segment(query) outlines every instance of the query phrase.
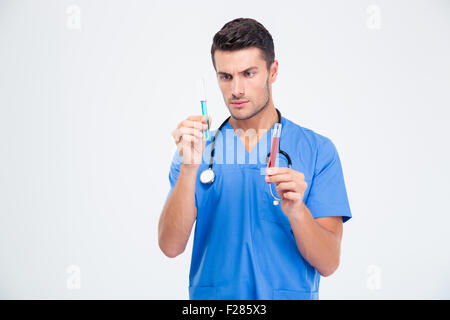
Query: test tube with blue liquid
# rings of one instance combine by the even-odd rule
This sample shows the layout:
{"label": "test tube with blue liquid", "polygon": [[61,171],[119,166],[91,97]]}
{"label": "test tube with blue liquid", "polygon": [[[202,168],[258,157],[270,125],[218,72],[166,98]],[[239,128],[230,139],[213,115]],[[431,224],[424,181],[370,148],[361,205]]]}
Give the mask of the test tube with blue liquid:
{"label": "test tube with blue liquid", "polygon": [[209,118],[207,110],[206,88],[206,81],[204,77],[202,77],[201,86],[201,101],[202,115],[206,116],[207,117],[207,121],[208,129],[207,129],[203,131],[204,135],[206,141],[209,141],[210,137],[210,127]]}

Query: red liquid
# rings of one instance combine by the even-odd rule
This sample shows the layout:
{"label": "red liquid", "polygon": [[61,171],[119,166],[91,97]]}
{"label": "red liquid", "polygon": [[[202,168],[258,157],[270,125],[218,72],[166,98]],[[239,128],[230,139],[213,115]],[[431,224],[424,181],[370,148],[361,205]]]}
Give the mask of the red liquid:
{"label": "red liquid", "polygon": [[272,142],[270,156],[268,167],[274,167],[276,162],[276,157],[278,153],[279,143],[279,137],[274,137],[272,140]]}

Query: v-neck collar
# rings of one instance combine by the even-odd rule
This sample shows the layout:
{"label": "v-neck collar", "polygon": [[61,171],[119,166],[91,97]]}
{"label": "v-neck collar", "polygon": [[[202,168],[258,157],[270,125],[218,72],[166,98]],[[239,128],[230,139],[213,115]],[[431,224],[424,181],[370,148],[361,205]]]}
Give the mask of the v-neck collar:
{"label": "v-neck collar", "polygon": [[[270,128],[266,131],[264,135],[262,136],[251,150],[249,153],[247,149],[246,150],[245,144],[240,138],[237,134],[235,130],[231,125],[229,121],[228,120],[226,124],[224,127],[227,129],[231,129],[234,137],[238,140],[237,144],[241,144],[241,147],[245,150],[245,154],[248,156],[252,155],[259,146],[261,141],[271,141],[271,136],[269,140],[266,136],[270,133],[271,133],[274,128],[275,124],[279,122],[278,121]],[[281,115],[281,120],[282,128],[284,127],[285,123],[284,119]],[[282,132],[283,134],[283,128],[282,130],[281,134]]]}

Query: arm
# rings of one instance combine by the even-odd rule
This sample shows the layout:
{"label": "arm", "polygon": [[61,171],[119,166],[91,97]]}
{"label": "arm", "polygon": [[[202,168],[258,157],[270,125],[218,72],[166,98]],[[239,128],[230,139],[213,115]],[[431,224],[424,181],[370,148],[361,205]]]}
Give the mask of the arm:
{"label": "arm", "polygon": [[296,241],[297,246],[302,255],[311,265],[317,269],[322,276],[329,276],[336,270],[339,265],[340,257],[340,246],[342,237],[343,227],[342,217],[323,217],[314,219],[306,205],[302,204],[302,209],[298,210],[297,214],[293,214],[288,216]]}
{"label": "arm", "polygon": [[159,245],[164,254],[169,257],[175,257],[183,252],[190,236],[193,225],[197,215],[197,209],[195,206],[195,184],[197,171],[197,167],[193,167],[188,165],[182,164],[180,168],[180,173],[177,182],[162,211],[158,225]]}
{"label": "arm", "polygon": [[283,211],[289,219],[298,248],[303,257],[324,276],[329,276],[336,270],[339,264],[340,256],[340,246],[342,235],[342,217],[323,217],[314,219],[310,211],[303,202],[303,195],[307,187],[303,174],[289,168],[268,168],[267,173],[266,182],[275,182],[277,192],[282,198],[281,206]]}
{"label": "arm", "polygon": [[197,216],[197,209],[195,205],[195,188],[197,172],[205,145],[202,129],[208,128],[205,116],[190,116],[179,124],[172,134],[178,149],[182,158],[182,162],[179,173],[171,193],[165,204],[160,217],[158,227],[158,243],[160,248],[166,256],[173,258],[184,252],[187,243],[189,239],[194,222]]}

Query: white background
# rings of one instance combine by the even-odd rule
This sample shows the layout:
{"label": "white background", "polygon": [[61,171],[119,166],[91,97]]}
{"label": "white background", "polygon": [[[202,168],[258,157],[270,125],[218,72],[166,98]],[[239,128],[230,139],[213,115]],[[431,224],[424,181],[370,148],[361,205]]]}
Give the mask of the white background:
{"label": "white background", "polygon": [[[353,218],[344,225],[341,265],[334,275],[321,280],[320,299],[387,299],[450,298],[449,200],[450,38],[450,1],[108,1],[0,1],[0,297],[4,299],[90,299],[94,298],[187,299],[192,236],[185,252],[175,259],[166,258],[157,245],[157,222],[170,186],[168,176],[170,160],[175,149],[170,133],[186,116],[202,112],[194,84],[204,73],[208,82],[208,107],[215,129],[228,114],[215,78],[210,56],[213,35],[227,22],[238,17],[250,17],[258,20],[272,33],[280,69],[278,79],[273,88],[274,103],[286,118],[328,137],[336,144],[341,160]],[[78,289],[69,285],[75,276],[80,280]],[[80,272],[75,274],[66,268],[76,265]]]}

